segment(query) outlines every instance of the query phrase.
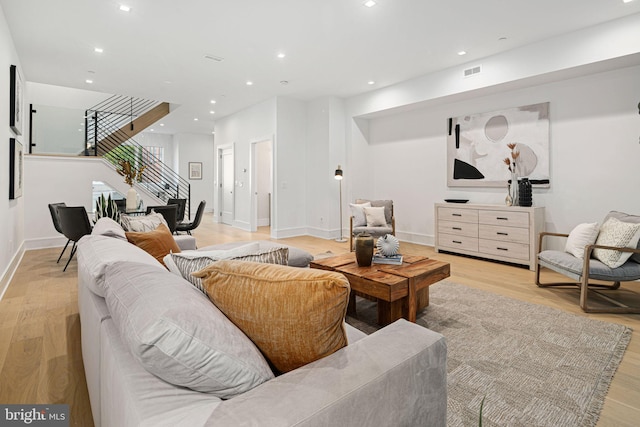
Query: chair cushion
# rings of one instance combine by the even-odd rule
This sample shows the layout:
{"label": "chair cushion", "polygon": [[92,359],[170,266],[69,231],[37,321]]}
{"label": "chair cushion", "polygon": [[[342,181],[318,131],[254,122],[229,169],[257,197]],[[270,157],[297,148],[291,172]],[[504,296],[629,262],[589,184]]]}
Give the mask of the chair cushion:
{"label": "chair cushion", "polygon": [[126,232],[127,240],[140,248],[144,250],[155,258],[165,266],[163,259],[168,253],[179,253],[180,249],[174,239],[173,236],[166,225],[160,224],[154,231],[142,232]]}
{"label": "chair cushion", "polygon": [[366,226],[366,217],[364,211],[364,207],[371,207],[370,201],[365,203],[360,204],[350,203],[351,214],[353,218],[353,226],[355,227],[362,226]]}
{"label": "chair cushion", "polygon": [[365,207],[363,208],[366,218],[366,227],[382,227],[387,225],[384,212],[384,207]]}
{"label": "chair cushion", "polygon": [[584,250],[586,246],[594,244],[599,232],[599,224],[597,223],[588,223],[580,224],[571,231],[567,239],[565,247],[565,251],[580,259],[584,258]]}
{"label": "chair cushion", "polygon": [[193,274],[202,278],[207,295],[220,310],[254,342],[277,371],[284,373],[329,355],[348,344],[344,323],[350,288],[349,283],[342,274],[322,270],[293,268],[279,265],[254,263],[242,261],[225,260],[209,265],[206,269]]}
{"label": "chair cushion", "polygon": [[[590,270],[589,275],[591,279],[610,281],[631,281],[640,279],[640,264],[629,261],[617,268],[611,268],[600,261],[595,259],[590,259]],[[569,276],[577,280],[582,276],[583,264],[584,261],[562,251],[547,250],[539,253],[538,256],[542,265],[562,274],[566,274],[567,271],[571,273]]]}
{"label": "chair cushion", "polygon": [[374,237],[379,237],[384,235],[393,233],[393,228],[388,224],[383,227],[353,227],[353,234],[356,235],[366,232]]}
{"label": "chair cushion", "polygon": [[[636,248],[640,239],[640,223],[633,223],[623,222],[613,217],[608,219],[602,226],[596,242],[597,245],[631,248],[632,249]],[[600,248],[596,248],[593,252],[593,256],[611,268],[616,268],[623,264],[631,257],[632,253]]]}
{"label": "chair cushion", "polygon": [[108,266],[106,272],[107,293],[106,302],[115,324],[134,358],[148,371],[169,383],[214,395],[226,399],[242,393],[272,378],[273,374],[267,363],[254,344],[201,293],[183,279],[163,270],[125,261]]}
{"label": "chair cushion", "polygon": [[[630,215],[622,212],[616,211],[611,211],[604,219],[603,223],[607,221],[608,219],[612,217],[624,222],[631,223],[640,223],[640,216],[636,215]],[[633,254],[631,258],[633,261],[640,263],[640,254]],[[637,249],[640,249],[640,240],[638,243]]]}

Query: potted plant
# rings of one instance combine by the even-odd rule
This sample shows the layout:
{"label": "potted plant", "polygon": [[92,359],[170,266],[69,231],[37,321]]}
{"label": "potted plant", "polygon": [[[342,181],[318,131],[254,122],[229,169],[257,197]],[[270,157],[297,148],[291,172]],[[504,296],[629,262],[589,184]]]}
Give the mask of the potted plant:
{"label": "potted plant", "polygon": [[122,159],[117,162],[119,166],[116,171],[125,178],[125,182],[130,186],[126,196],[126,211],[135,210],[138,206],[138,196],[136,191],[133,187],[135,181],[140,182],[142,179],[142,175],[147,166],[142,166],[138,169],[129,162],[131,161]]}
{"label": "potted plant", "polygon": [[112,200],[110,193],[106,200],[104,194],[101,194],[99,198],[96,200],[95,219],[94,223],[99,219],[103,217],[107,217],[112,219],[120,224],[120,213],[114,200]]}

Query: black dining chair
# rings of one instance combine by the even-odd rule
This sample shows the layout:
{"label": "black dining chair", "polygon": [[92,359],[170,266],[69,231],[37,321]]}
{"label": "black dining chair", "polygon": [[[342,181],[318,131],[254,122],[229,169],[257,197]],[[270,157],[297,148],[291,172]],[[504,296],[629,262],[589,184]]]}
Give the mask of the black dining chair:
{"label": "black dining chair", "polygon": [[171,198],[167,200],[167,205],[176,205],[178,206],[177,217],[177,222],[178,224],[184,221],[184,218],[186,209],[186,205],[187,199],[181,198]]}
{"label": "black dining chair", "polygon": [[92,227],[88,217],[86,209],[83,206],[73,207],[62,206],[57,208],[62,233],[73,243],[70,256],[63,270],[64,272],[77,251],[77,242],[85,235],[91,234]]}
{"label": "black dining chair", "polygon": [[187,234],[191,235],[191,231],[198,227],[201,221],[206,203],[203,199],[200,203],[198,207],[193,222],[185,222],[181,223],[176,227],[176,231],[181,232],[187,232]]}
{"label": "black dining chair", "polygon": [[146,210],[147,214],[151,213],[152,210],[157,213],[160,213],[164,218],[168,225],[169,229],[172,234],[176,231],[177,219],[178,205],[172,204],[169,205],[148,206]]}
{"label": "black dining chair", "polygon": [[[62,229],[60,224],[59,215],[57,209],[60,207],[66,207],[66,204],[64,202],[58,203],[48,204],[52,220],[54,227],[58,233],[63,234]],[[71,240],[68,239],[64,247],[57,260],[58,264],[60,260],[67,248],[69,243]]]}

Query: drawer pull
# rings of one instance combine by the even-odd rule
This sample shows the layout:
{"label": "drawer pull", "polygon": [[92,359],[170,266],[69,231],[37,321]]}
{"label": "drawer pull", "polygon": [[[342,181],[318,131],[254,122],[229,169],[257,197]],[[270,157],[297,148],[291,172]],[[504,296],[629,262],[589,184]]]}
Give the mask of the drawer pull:
{"label": "drawer pull", "polygon": [[498,247],[495,249],[503,251],[508,251],[508,249],[506,248]]}
{"label": "drawer pull", "polygon": [[500,220],[505,220],[505,221],[509,219],[506,217],[498,217],[495,219]]}
{"label": "drawer pull", "polygon": [[461,241],[457,241],[455,240],[453,241],[452,242],[452,243],[461,244],[463,243]]}
{"label": "drawer pull", "polygon": [[457,230],[461,231],[463,229],[460,227],[452,227],[453,230]]}
{"label": "drawer pull", "polygon": [[497,235],[508,236],[508,233],[504,232],[498,232],[496,233]]}
{"label": "drawer pull", "polygon": [[452,213],[452,216],[461,217],[462,217],[462,214],[456,213]]}

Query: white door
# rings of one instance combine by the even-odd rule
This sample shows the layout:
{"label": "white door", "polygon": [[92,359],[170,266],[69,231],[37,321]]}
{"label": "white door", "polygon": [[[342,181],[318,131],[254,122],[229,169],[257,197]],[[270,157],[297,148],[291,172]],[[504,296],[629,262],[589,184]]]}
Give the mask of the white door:
{"label": "white door", "polygon": [[272,171],[272,140],[263,140],[265,141],[253,142],[251,145],[251,189],[252,193],[251,208],[251,231],[257,231],[258,226],[271,226],[271,203],[273,174]]}
{"label": "white door", "polygon": [[222,150],[220,162],[221,168],[221,174],[220,172],[221,181],[220,186],[222,193],[220,210],[222,223],[232,225],[234,214],[234,193],[233,195],[234,186],[233,150],[229,148]]}

